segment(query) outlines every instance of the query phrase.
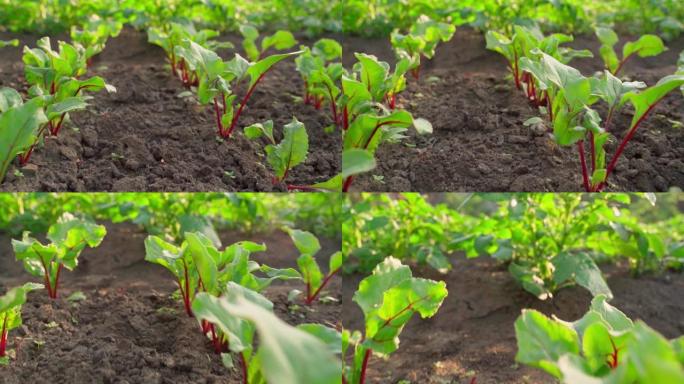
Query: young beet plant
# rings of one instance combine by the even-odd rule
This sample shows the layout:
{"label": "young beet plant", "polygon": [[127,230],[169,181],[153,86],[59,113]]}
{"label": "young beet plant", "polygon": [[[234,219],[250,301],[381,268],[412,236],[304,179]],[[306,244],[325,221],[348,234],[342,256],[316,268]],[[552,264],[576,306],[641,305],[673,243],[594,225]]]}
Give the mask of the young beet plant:
{"label": "young beet plant", "polygon": [[[577,70],[540,51],[535,51],[536,59],[521,58],[521,66],[535,78],[539,88],[546,94],[549,102],[548,117],[551,122],[556,142],[562,146],[576,146],[580,160],[583,184],[586,192],[598,192],[603,190],[626,146],[649,114],[666,95],[684,84],[684,75],[672,75],[664,77],[654,86],[643,89],[646,84],[639,82],[623,82],[606,70],[601,77],[586,78]],[[614,129],[610,125],[615,114],[628,103],[634,108],[634,114],[631,122],[616,151],[606,166],[606,153],[604,146]],[[601,100],[608,104],[608,113],[605,121],[601,124],[601,117],[591,106]],[[585,140],[589,141],[590,166],[588,166],[585,154]]]}
{"label": "young beet plant", "polygon": [[12,47],[17,47],[19,44],[20,43],[18,39],[15,39],[7,41],[1,40],[0,41],[0,48],[3,48],[11,46]]}
{"label": "young beet plant", "polygon": [[[297,279],[300,275],[293,269],[276,269],[261,265],[250,259],[251,252],[263,251],[267,248],[263,245],[250,242],[239,242],[227,247],[223,251],[219,251],[211,240],[200,233],[186,233],[184,243],[179,247],[156,236],[150,236],[145,240],[146,254],[146,260],[163,266],[173,273],[178,285],[187,315],[193,318],[192,303],[198,292],[205,292],[215,296],[221,295],[226,284],[232,282],[254,291],[259,292],[266,288],[276,279]],[[206,322],[202,327],[203,332],[209,335],[217,354],[225,350],[225,337],[218,332],[212,324]],[[257,276],[258,271],[266,276]]]}
{"label": "young beet plant", "polygon": [[[199,84],[197,88],[197,96],[201,105],[213,105],[215,111],[218,134],[222,137],[229,138],[237,126],[239,118],[259,83],[270,69],[277,63],[290,57],[298,55],[300,51],[282,54],[275,54],[255,62],[250,62],[237,54],[232,60],[224,62],[215,52],[187,39],[175,49],[176,57],[183,59],[190,70],[196,71],[199,77]],[[240,86],[243,82],[247,82],[247,90],[236,109],[235,102],[237,96],[231,90]]]}
{"label": "young beet plant", "polygon": [[258,40],[260,36],[258,30],[254,27],[250,25],[242,25],[239,30],[243,36],[242,46],[249,60],[256,63],[268,49],[273,48],[280,51],[292,48],[297,44],[297,40],[294,37],[291,32],[282,30],[277,31],[272,35],[264,37],[261,41],[261,48],[258,48],[257,40]]}
{"label": "young beet plant", "polygon": [[576,50],[559,45],[573,41],[573,36],[562,34],[552,34],[545,37],[538,28],[529,28],[521,26],[514,26],[514,34],[510,37],[494,31],[488,31],[485,36],[487,48],[504,56],[508,62],[508,66],[514,80],[517,89],[523,91],[527,99],[534,105],[538,107],[548,106],[550,109],[551,101],[544,89],[540,89],[533,76],[521,66],[521,59],[532,57],[534,52],[540,51],[567,65],[573,58],[593,57],[592,53],[587,50]]}
{"label": "young beet plant", "polygon": [[378,264],[371,275],[362,280],[353,299],[362,309],[365,319],[365,333],[343,331],[342,357],[344,362],[348,350],[353,347],[353,359],[351,365],[344,367],[342,382],[346,384],[365,384],[368,364],[373,353],[385,358],[399,348],[399,335],[408,321],[417,313],[424,319],[435,315],[447,295],[446,283],[413,277],[409,267],[402,265],[400,261],[392,257],[388,257],[382,263]]}
{"label": "young beet plant", "polygon": [[148,40],[150,43],[161,47],[165,52],[170,65],[172,74],[180,79],[185,87],[196,86],[199,84],[199,74],[194,70],[189,68],[184,58],[176,56],[176,47],[182,45],[185,40],[189,40],[208,49],[231,48],[234,46],[229,42],[218,42],[213,39],[219,35],[217,31],[205,29],[197,30],[193,23],[169,23],[159,27],[152,27],[148,29]]}
{"label": "young beet plant", "polygon": [[21,314],[21,307],[26,302],[28,292],[38,289],[42,289],[44,285],[33,283],[27,283],[21,286],[10,289],[5,295],[0,296],[0,365],[7,365],[9,362],[9,358],[7,355],[8,335],[10,330],[20,327],[22,323]]}
{"label": "young beet plant", "polygon": [[9,167],[13,160],[19,155],[28,151],[34,144],[38,138],[38,133],[48,120],[43,109],[44,103],[44,99],[40,98],[36,98],[24,103],[20,94],[15,90],[11,88],[0,88],[0,184],[3,181]]}
{"label": "young beet plant", "polygon": [[107,40],[111,37],[117,37],[120,33],[123,27],[122,22],[114,20],[106,20],[102,19],[97,16],[94,16],[84,24],[82,30],[76,27],[72,27],[70,35],[73,43],[77,46],[82,47],[87,64],[90,65],[93,57],[99,54],[104,50]]}
{"label": "young beet plant", "polygon": [[307,47],[302,47],[302,52],[295,60],[297,70],[301,74],[305,84],[304,103],[308,105],[313,105],[316,109],[320,109],[324,102],[327,102],[330,106],[333,121],[335,125],[342,126],[343,115],[338,108],[338,104],[341,91],[339,84],[343,75],[347,74],[341,63],[336,61],[342,59],[342,46],[334,40],[325,38],[317,41],[311,48]]}
{"label": "young beet plant", "polygon": [[305,304],[310,305],[319,298],[320,294],[335,274],[341,270],[343,262],[343,257],[341,251],[339,251],[330,256],[328,273],[324,275],[314,257],[321,248],[319,240],[310,232],[287,228],[285,228],[300,253],[297,262],[302,278],[306,286]]}
{"label": "young beet plant", "polygon": [[[265,384],[269,383],[290,384],[310,383],[315,384],[337,384],[341,382],[342,364],[338,357],[342,343],[339,333],[320,324],[304,324],[297,327],[290,326],[273,314],[273,305],[265,296],[230,281],[222,291],[226,292],[220,298],[207,293],[199,293],[193,303],[192,308],[201,324],[205,322],[215,324],[225,338],[229,349],[221,355],[225,366],[232,369],[235,365],[232,356],[237,356],[243,384]],[[254,345],[257,334],[259,339],[258,348]]]}
{"label": "young beet plant", "polygon": [[408,34],[402,34],[395,30],[391,35],[391,43],[398,58],[409,60],[410,64],[409,68],[414,78],[418,79],[420,74],[421,62],[421,56],[430,59],[434,56],[437,45],[441,42],[448,42],[454,35],[456,28],[454,25],[435,21],[424,15],[413,24]]}
{"label": "young beet plant", "polygon": [[[114,87],[105,83],[103,78],[95,76],[85,80],[78,79],[86,73],[86,60],[83,48],[59,41],[59,51],[54,51],[51,47],[50,39],[46,37],[38,41],[37,48],[24,47],[23,61],[25,65],[25,76],[27,81],[31,86],[28,93],[32,98],[39,97],[44,98],[44,107],[48,122],[40,128],[36,135],[39,139],[44,135],[51,135],[56,136],[60,131],[70,112],[87,109],[87,101],[92,98],[83,93],[87,92],[97,92],[104,89],[110,92],[117,92]],[[19,156],[21,165],[27,163],[38,141],[34,141],[30,148]]]}
{"label": "young beet plant", "polygon": [[51,244],[45,245],[36,239],[31,237],[28,232],[24,232],[22,240],[13,239],[12,244],[17,260],[22,261],[26,270],[34,276],[43,277],[50,298],[57,299],[60,274],[63,268],[73,270],[78,264],[78,257],[85,247],[97,247],[102,241],[106,233],[105,227],[73,216],[66,212],[48,230],[47,238]]}
{"label": "young beet plant", "polygon": [[[379,61],[374,56],[356,53],[358,62],[354,65],[354,77],[343,77],[342,84],[344,99],[344,131],[342,173],[338,178],[342,191],[347,192],[351,186],[355,175],[375,169],[376,163],[374,153],[383,142],[398,142],[405,137],[404,133],[412,125],[419,134],[432,133],[432,126],[427,120],[420,118],[414,119],[408,111],[393,108],[396,94],[405,88],[404,75],[409,66],[408,60],[400,60],[394,72],[390,71],[389,64]],[[383,105],[382,101],[388,101],[389,109]]]}
{"label": "young beet plant", "polygon": [[623,47],[622,54],[622,58],[619,58],[614,48],[614,46],[618,43],[619,39],[617,35],[611,28],[599,27],[595,31],[597,37],[601,43],[600,54],[605,64],[606,69],[609,70],[612,75],[617,76],[628,60],[635,55],[643,58],[656,56],[667,50],[662,40],[657,35],[643,35],[638,40],[626,43]]}
{"label": "young beet plant", "polygon": [[677,383],[684,382],[684,357],[681,352],[684,345],[684,337],[669,341],[641,321],[635,323],[619,310],[609,304],[605,296],[599,295],[592,300],[590,310],[580,319],[574,322],[566,322],[556,318],[552,319],[535,310],[524,310],[515,323],[515,330],[518,343],[517,361],[545,371],[564,383],[609,383],[620,384],[643,383]]}

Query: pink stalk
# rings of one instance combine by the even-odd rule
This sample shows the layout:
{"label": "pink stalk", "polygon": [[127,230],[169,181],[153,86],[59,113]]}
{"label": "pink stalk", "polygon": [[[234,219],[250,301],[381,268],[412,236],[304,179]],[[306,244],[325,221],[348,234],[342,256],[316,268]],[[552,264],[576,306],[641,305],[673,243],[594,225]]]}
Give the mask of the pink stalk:
{"label": "pink stalk", "polygon": [[241,102],[239,107],[237,111],[232,120],[231,125],[227,132],[225,132],[221,135],[224,137],[230,137],[236,126],[239,118],[243,110],[253,93],[256,87],[263,78],[267,72],[264,72],[250,88],[245,96]]}
{"label": "pink stalk", "polygon": [[359,384],[364,384],[366,375],[367,367],[369,361],[371,356],[371,350],[369,349],[365,351],[365,352],[363,361],[360,375],[360,379]]}
{"label": "pink stalk", "polygon": [[243,375],[243,384],[249,384],[248,381],[248,371],[247,364],[243,355],[241,353],[240,355],[240,362]]}
{"label": "pink stalk", "polygon": [[329,273],[324,279],[318,289],[311,294],[311,288],[310,284],[307,284],[307,297],[306,302],[305,300],[306,305],[311,305],[317,298],[323,288],[328,284],[331,279],[340,269],[339,268]]}
{"label": "pink stalk", "polygon": [[4,357],[6,356],[7,334],[8,334],[7,325],[8,321],[9,313],[6,313],[4,317],[2,329],[0,333],[0,357]]}
{"label": "pink stalk", "polygon": [[582,171],[583,183],[586,191],[590,193],[589,181],[588,177],[586,164],[584,150],[584,144],[583,140],[581,140],[577,142],[578,152],[580,159]]}

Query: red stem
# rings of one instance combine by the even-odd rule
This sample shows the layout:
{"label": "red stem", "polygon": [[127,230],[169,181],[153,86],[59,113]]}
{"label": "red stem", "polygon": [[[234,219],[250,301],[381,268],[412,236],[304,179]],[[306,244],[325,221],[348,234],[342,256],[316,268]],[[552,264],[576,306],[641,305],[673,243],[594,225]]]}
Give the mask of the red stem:
{"label": "red stem", "polygon": [[247,364],[244,357],[241,352],[240,357],[240,362],[243,374],[243,384],[249,384],[248,381],[248,371]]}
{"label": "red stem", "polygon": [[310,294],[310,285],[311,284],[307,283],[307,297],[306,304],[309,305],[313,303],[317,298],[323,288],[328,284],[331,279],[340,269],[339,268],[329,273],[322,282],[320,286],[312,293],[314,294]]}
{"label": "red stem", "polygon": [[518,65],[518,59],[517,50],[514,54],[514,76],[516,88],[521,91],[521,86],[519,70]]}
{"label": "red stem", "polygon": [[617,75],[619,71],[623,68],[624,65],[627,61],[635,52],[623,58],[619,65],[613,73],[613,75]]}
{"label": "red stem", "polygon": [[584,149],[584,144],[583,140],[581,140],[577,142],[578,152],[580,159],[582,171],[583,183],[586,191],[590,193],[589,182],[585,158]]}
{"label": "red stem", "polygon": [[590,144],[591,158],[592,170],[592,174],[596,169],[596,157],[595,148],[594,135],[592,131],[589,132]]}
{"label": "red stem", "polygon": [[194,315],[191,308],[190,297],[189,286],[188,269],[187,264],[184,259],[184,266],[185,288],[185,293],[183,296],[185,309],[189,317],[194,317]]}
{"label": "red stem", "polygon": [[348,109],[345,105],[345,107],[343,111],[343,129],[346,131],[348,129],[349,125],[349,114]]}
{"label": "red stem", "polygon": [[348,176],[345,180],[343,185],[342,192],[348,192],[349,189],[353,181],[354,176],[352,175],[353,176]]}
{"label": "red stem", "polygon": [[2,329],[0,333],[0,357],[4,357],[6,356],[7,334],[8,334],[7,325],[9,314],[10,313],[5,313]]}
{"label": "red stem", "polygon": [[39,254],[39,256],[42,265],[44,269],[44,275],[46,286],[48,290],[49,298],[53,298],[52,286],[51,285],[49,275],[49,271],[45,262]]}
{"label": "red stem", "polygon": [[610,175],[614,169],[620,156],[624,150],[627,144],[633,137],[637,129],[640,125],[645,119],[655,106],[662,98],[652,104],[647,110],[639,119],[634,125],[623,139],[620,144],[615,154],[611,160],[607,168],[606,177],[604,181],[599,184],[596,191],[601,191],[605,186],[607,180]]}
{"label": "red stem", "polygon": [[330,99],[331,109],[333,117],[335,124],[339,123],[338,122],[337,108],[335,100],[332,94],[332,90],[330,86],[326,83],[324,83],[328,91]]}
{"label": "red stem", "polygon": [[365,352],[360,375],[360,379],[359,384],[363,384],[365,383],[365,379],[367,368],[368,363],[371,356],[371,350],[367,349]]}
{"label": "red stem", "polygon": [[229,130],[222,135],[224,137],[230,137],[236,126],[239,118],[242,112],[248,101],[252,95],[256,87],[263,78],[267,72],[264,72],[250,88],[245,96],[241,102],[239,108],[234,116],[230,126]]}
{"label": "red stem", "polygon": [[55,280],[55,284],[53,292],[53,299],[56,299],[57,297],[59,283],[59,279],[61,271],[63,266],[62,264],[58,264],[58,267]]}

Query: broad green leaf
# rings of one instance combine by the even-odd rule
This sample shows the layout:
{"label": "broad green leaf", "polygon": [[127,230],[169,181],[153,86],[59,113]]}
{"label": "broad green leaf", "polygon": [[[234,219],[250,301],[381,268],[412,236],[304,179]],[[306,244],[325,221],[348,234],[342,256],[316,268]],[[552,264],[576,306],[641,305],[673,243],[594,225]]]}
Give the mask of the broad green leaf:
{"label": "broad green leaf", "polygon": [[639,320],[635,325],[634,330],[635,345],[629,351],[629,358],[637,373],[637,382],[650,383],[679,383],[684,382],[684,365],[679,362],[675,351],[671,344],[662,336]]}
{"label": "broad green leaf", "polygon": [[278,50],[288,49],[292,47],[297,44],[297,40],[296,40],[291,32],[282,30],[279,30],[272,35],[264,38],[261,43],[261,51],[263,52],[272,47]]}
{"label": "broad green leaf", "polygon": [[525,309],[515,322],[515,331],[518,344],[518,350],[516,356],[516,361],[542,369],[557,378],[562,376],[557,364],[560,357],[566,354],[579,354],[579,341],[578,336],[573,329],[552,320],[536,310]]}
{"label": "broad green leaf", "polygon": [[277,54],[271,55],[252,64],[246,72],[250,77],[249,88],[252,88],[273,66],[279,62],[284,60],[290,57],[296,56],[302,53],[302,51],[289,52],[291,53]]}
{"label": "broad green leaf", "polygon": [[304,124],[293,118],[292,122],[284,126],[283,132],[284,136],[283,140],[277,145],[269,145],[266,147],[267,159],[272,168],[279,179],[283,179],[288,171],[306,160],[308,153],[308,136]]}
{"label": "broad green leaf", "polygon": [[640,57],[647,57],[659,55],[667,49],[662,40],[657,36],[648,34],[640,37],[637,41],[626,43],[623,48],[623,60],[631,55],[636,54]]}
{"label": "broad green leaf", "polygon": [[0,115],[0,183],[2,182],[11,162],[18,154],[22,153],[30,147],[37,139],[36,135],[40,127],[48,121],[48,120],[42,108],[42,99],[35,98],[22,105],[9,109]]}
{"label": "broad green leaf", "polygon": [[671,75],[663,78],[655,85],[646,89],[639,93],[633,91],[625,94],[622,98],[621,105],[628,101],[634,106],[635,110],[630,129],[638,124],[654,106],[670,92],[684,85],[684,75]]}
{"label": "broad green leaf", "polygon": [[9,289],[6,294],[0,297],[0,314],[16,307],[19,307],[25,303],[27,294],[33,290],[42,289],[45,287],[41,284],[31,283],[25,283],[23,286],[16,287]]}
{"label": "broad green leaf", "polygon": [[372,153],[366,150],[353,148],[344,151],[342,158],[342,177],[346,178],[352,175],[363,173],[370,171],[376,167],[376,161]]}
{"label": "broad green leaf", "polygon": [[290,228],[286,228],[286,230],[290,236],[293,242],[301,254],[315,255],[321,248],[318,238],[310,232]]}
{"label": "broad green leaf", "polygon": [[600,270],[591,257],[584,253],[570,253],[564,252],[553,258],[552,262],[555,268],[553,279],[555,284],[559,286],[569,281],[573,281],[590,291],[593,296],[601,295],[605,295],[608,299],[612,298],[612,294],[602,275]]}
{"label": "broad green leaf", "polygon": [[20,107],[23,103],[21,95],[15,89],[7,87],[2,87],[0,90],[0,113],[4,113],[11,108]]}
{"label": "broad green leaf", "polygon": [[219,274],[216,262],[207,248],[212,244],[210,240],[199,233],[185,233],[185,240],[187,243],[187,252],[192,258],[203,288],[207,292],[215,295],[219,293]]}

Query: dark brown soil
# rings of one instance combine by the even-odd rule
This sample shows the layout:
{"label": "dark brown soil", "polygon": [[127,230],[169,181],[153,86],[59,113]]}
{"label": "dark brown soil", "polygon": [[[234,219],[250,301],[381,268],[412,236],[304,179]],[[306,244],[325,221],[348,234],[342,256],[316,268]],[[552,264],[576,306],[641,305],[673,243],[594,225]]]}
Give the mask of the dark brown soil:
{"label": "dark brown soil", "polygon": [[[398,106],[408,109],[415,117],[425,117],[433,123],[433,135],[417,136],[412,129],[408,139],[398,144],[384,144],[377,152],[378,168],[356,180],[351,189],[359,191],[416,191],[425,192],[448,191],[582,191],[580,164],[575,147],[559,147],[544,132],[536,133],[522,123],[537,114],[506,76],[507,72],[505,58],[486,49],[483,35],[468,28],[459,28],[451,42],[439,46],[433,60],[425,61],[419,82],[409,77],[407,90],[399,96]],[[684,187],[684,133],[674,125],[684,122],[684,99],[681,92],[672,92],[653,112],[629,144],[610,180],[609,190],[634,191],[665,191],[670,187]],[[654,58],[632,59],[622,73],[653,86],[660,78],[674,73],[677,57],[684,47],[684,38],[668,43],[669,51]],[[371,40],[347,36],[344,40],[345,64],[349,67],[354,61],[353,52],[371,53],[390,63],[396,62],[388,39]],[[577,59],[571,63],[588,76],[602,69],[596,38],[583,36],[573,44],[578,48],[589,48],[595,53],[595,59]],[[613,123],[614,131],[621,139],[632,117],[626,110]],[[618,142],[607,145],[608,158],[612,157]]]}
{"label": "dark brown soil", "polygon": [[[523,308],[533,308],[565,320],[576,320],[586,312],[591,300],[589,292],[577,287],[561,290],[552,301],[542,302],[520,288],[507,271],[488,258],[468,260],[460,256],[453,259],[455,268],[444,276],[429,268],[414,268],[414,275],[446,281],[449,294],[436,316],[425,321],[415,315],[400,335],[401,346],[387,361],[377,358],[372,359],[369,367],[371,383],[396,383],[402,379],[421,384],[454,383],[470,383],[473,377],[477,377],[477,384],[553,384],[556,380],[542,372],[516,363],[514,359],[517,348],[513,324]],[[608,266],[603,269],[615,298],[611,303],[633,319],[641,319],[666,337],[673,338],[684,333],[684,297],[680,294],[684,288],[684,276],[680,274],[666,274],[661,277],[632,278],[624,266]],[[351,299],[362,275],[344,276],[343,295],[343,323],[346,328],[363,329],[363,314]]]}
{"label": "dark brown soil", "polygon": [[[178,97],[185,89],[171,74],[162,49],[147,43],[146,34],[125,28],[120,37],[110,40],[104,52],[94,60],[89,74],[102,76],[119,91],[115,94],[97,93],[89,110],[72,114],[72,122],[56,137],[47,138],[44,148],[38,148],[28,167],[21,170],[23,176],[16,177],[12,168],[0,190],[15,191],[260,191],[284,190],[284,185],[272,185],[272,174],[265,160],[263,144],[246,139],[239,128],[230,140],[218,140],[212,109]],[[340,132],[326,133],[323,128],[331,124],[327,111],[319,111],[294,100],[302,94],[303,83],[291,60],[279,64],[267,75],[257,89],[240,119],[240,127],[272,119],[277,132],[295,116],[307,126],[310,151],[307,161],[293,170],[287,181],[292,184],[306,185],[329,179],[340,171]],[[26,90],[21,59],[21,48],[25,43],[33,47],[37,37],[0,34],[2,39],[19,38],[23,44],[18,48],[4,48],[0,57],[0,85]],[[232,54],[226,50],[223,55],[227,60]]]}
{"label": "dark brown soil", "polygon": [[[98,249],[86,249],[80,259],[80,265],[72,272],[63,273],[58,301],[51,301],[44,291],[32,292],[23,309],[24,326],[10,333],[9,347],[16,350],[17,359],[1,369],[0,384],[46,383],[53,384],[93,383],[141,384],[156,383],[242,383],[240,374],[223,367],[218,356],[212,352],[209,341],[202,335],[196,320],[186,316],[180,302],[170,297],[176,287],[170,274],[161,267],[145,262],[143,241],[146,235],[132,225],[109,225],[107,237]],[[336,298],[337,302],[315,304],[310,308],[287,302],[287,292],[302,285],[292,282],[275,284],[264,293],[274,302],[276,314],[282,319],[292,324],[313,322],[336,326],[341,316],[341,278],[337,277],[326,293]],[[267,244],[269,250],[254,259],[275,266],[294,266],[298,253],[288,236],[279,232],[250,237]],[[0,233],[0,292],[27,281],[34,281],[13,258],[9,237]],[[322,239],[321,261],[339,247],[339,241]],[[75,291],[82,291],[87,299],[73,304],[64,299]],[[222,233],[224,244],[248,238],[236,233]]]}

